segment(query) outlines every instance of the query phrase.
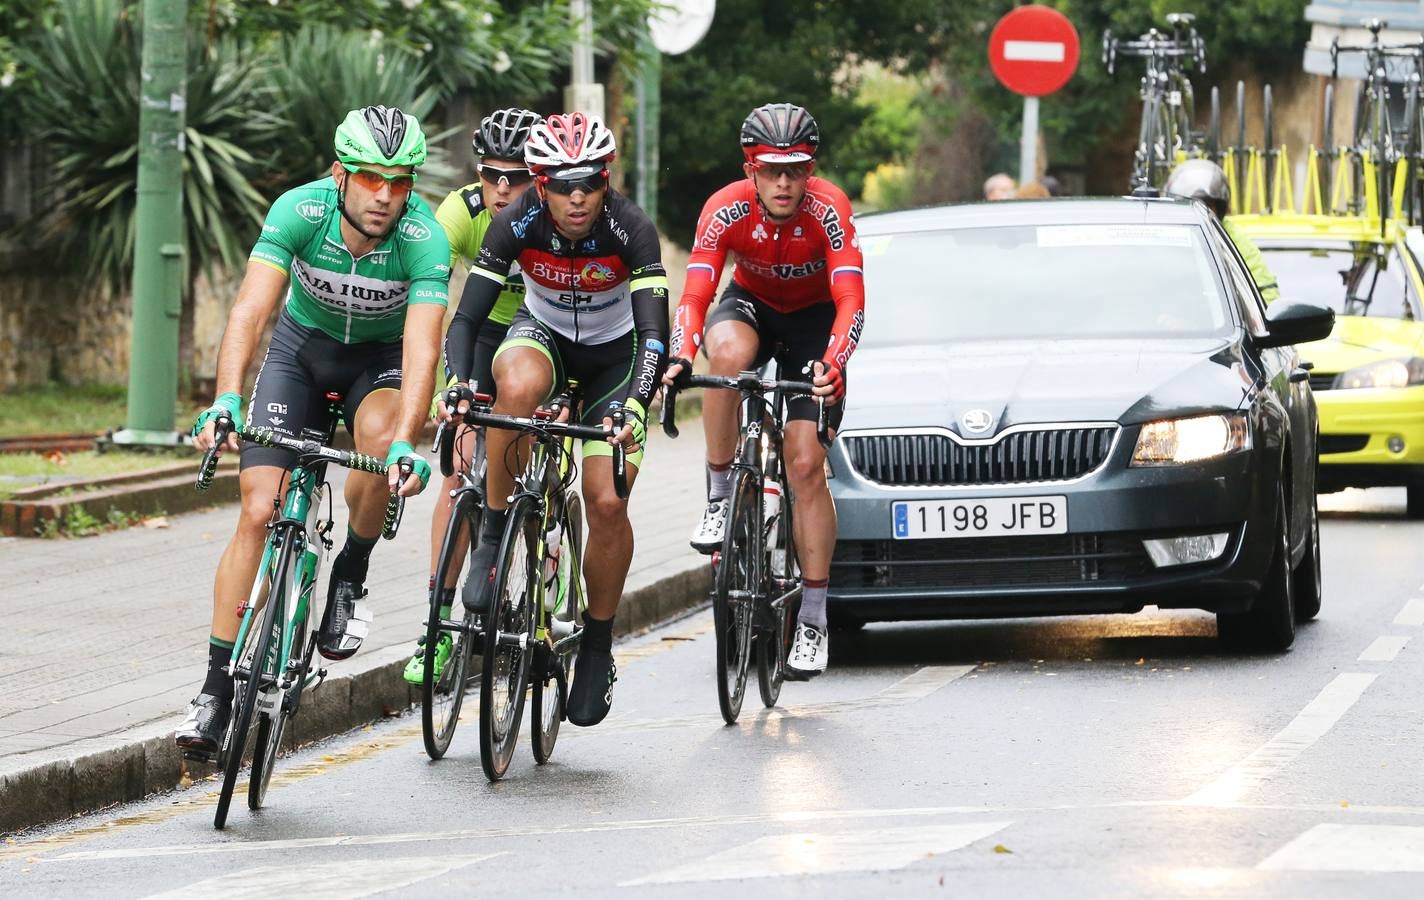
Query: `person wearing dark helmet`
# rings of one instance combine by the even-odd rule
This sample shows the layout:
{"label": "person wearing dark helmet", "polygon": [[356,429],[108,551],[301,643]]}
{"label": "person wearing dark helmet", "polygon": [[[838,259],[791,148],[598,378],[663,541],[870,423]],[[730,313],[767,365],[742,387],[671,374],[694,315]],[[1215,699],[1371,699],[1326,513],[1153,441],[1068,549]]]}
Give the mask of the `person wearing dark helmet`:
{"label": "person wearing dark helmet", "polygon": [[[613,135],[598,117],[576,112],[552,116],[532,128],[524,153],[537,185],[494,218],[469,276],[446,342],[446,361],[464,395],[455,414],[467,411],[475,337],[492,309],[514,263],[523,268],[525,298],[494,358],[493,374],[498,390],[494,413],[527,417],[575,379],[584,394],[580,422],[609,432],[608,440],[583,442],[582,490],[588,527],[584,565],[588,602],[567,708],[570,723],[587,727],[602,721],[610,710],[616,673],[612,652],[613,623],[632,558],[634,540],[625,499],[616,496],[611,445],[620,443],[626,451],[627,484],[632,487],[642,460],[647,411],[662,371],[667,339],[667,282],[656,228],[642,210],[608,185],[609,167],[617,152]],[[477,614],[488,611],[498,542],[505,528],[514,477],[520,470],[517,436],[508,430],[491,429],[487,437],[486,510],[461,601]],[[612,432],[614,410],[624,413],[624,428]]]}
{"label": "person wearing dark helmet", "polygon": [[1230,184],[1222,168],[1214,162],[1206,159],[1186,160],[1171,171],[1163,189],[1165,194],[1200,201],[1210,209],[1221,224],[1248,268],[1264,302],[1269,303],[1280,297],[1277,281],[1261,253],[1252,240],[1238,229],[1227,215],[1230,205]]}
{"label": "person wearing dark helmet", "polygon": [[[730,375],[766,364],[779,346],[778,363],[785,379],[811,374],[818,398],[793,398],[788,404],[785,448],[791,492],[797,505],[795,543],[803,580],[802,602],[788,667],[791,677],[809,678],[825,670],[828,660],[826,597],[836,533],[836,514],[825,476],[825,450],[817,439],[818,402],[827,404],[831,428],[837,427],[842,415],[847,363],[857,344],[864,322],[863,262],[847,196],[836,186],[812,175],[820,140],[817,122],[805,109],[790,103],[771,103],[753,110],[741,127],[745,178],[725,186],[705,203],[694,237],[684,293],[677,308],[669,367],[663,381],[670,384],[687,371],[700,348],[707,354],[713,374]],[[731,468],[737,437],[737,394],[714,390],[703,397],[709,488],[709,503],[690,543],[704,554],[721,547],[727,521]],[[735,275],[716,309],[707,313],[729,252],[736,255]]]}
{"label": "person wearing dark helmet", "polygon": [[[463,260],[465,266],[473,263],[493,217],[533,186],[533,174],[523,158],[531,127],[543,121],[543,117],[525,108],[504,108],[485,115],[473,135],[472,144],[477,163],[478,180],[449,193],[434,215],[444,228],[450,243],[451,270]],[[495,388],[491,369],[493,357],[524,297],[524,284],[518,266],[514,266],[495,305],[476,337],[473,376],[482,393],[493,394]],[[452,508],[450,493],[459,487],[459,475],[452,475],[441,484],[441,497],[432,516],[430,591],[442,591],[441,615],[447,619],[454,600],[459,571],[450,571],[446,585],[434,585],[434,572]],[[422,685],[427,655],[423,628],[414,653],[403,673],[406,681],[414,685]],[[433,658],[437,679],[450,655],[454,641],[443,631],[438,645],[428,655]],[[463,470],[478,463],[470,458],[476,442],[466,433],[456,448]],[[450,418],[441,390],[432,403],[433,414],[440,419]],[[453,375],[447,369],[443,383],[447,388],[453,384]]]}
{"label": "person wearing dark helmet", "polygon": [[[370,553],[380,535],[388,493],[415,494],[426,485],[431,467],[411,447],[428,413],[450,272],[448,241],[425,202],[413,193],[417,167],[426,160],[426,140],[418,121],[395,107],[371,106],[350,111],[335,132],[335,160],[328,176],[286,192],[272,205],[252,252],[220,345],[217,373],[218,397],[193,425],[194,445],[203,451],[213,446],[216,417],[226,412],[242,431],[258,425],[295,439],[308,429],[326,429],[327,393],[343,396],[345,424],[360,452],[387,458],[387,478],[351,471],[344,491],[349,511],[346,543],[334,562],[317,648],[329,659],[345,659],[357,651],[373,619],[363,598]],[[215,754],[229,725],[234,688],[228,668],[240,620],[237,611],[248,599],[260,562],[273,505],[296,454],[255,444],[240,447],[240,519],[216,571],[207,678],[174,738],[180,747],[195,754]],[[270,317],[282,308],[243,419],[242,382]],[[410,463],[413,473],[401,483],[400,463]],[[224,449],[238,451],[236,434]]]}

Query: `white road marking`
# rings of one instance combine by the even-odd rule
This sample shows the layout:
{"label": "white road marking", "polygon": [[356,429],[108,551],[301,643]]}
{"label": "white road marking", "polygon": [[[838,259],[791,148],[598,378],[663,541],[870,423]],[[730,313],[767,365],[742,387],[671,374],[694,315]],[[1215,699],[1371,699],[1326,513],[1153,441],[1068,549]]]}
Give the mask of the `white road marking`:
{"label": "white road marking", "polygon": [[1410,640],[1409,636],[1387,635],[1376,639],[1358,656],[1358,661],[1365,662],[1391,662]]}
{"label": "white road marking", "polygon": [[1406,602],[1393,621],[1393,625],[1404,626],[1415,626],[1424,625],[1424,598],[1416,597]]}
{"label": "white road marking", "polygon": [[306,900],[341,900],[364,897],[409,886],[500,855],[492,853],[463,858],[427,857],[385,859],[359,859],[328,863],[271,865],[236,871],[151,896],[147,900],[190,900],[195,897],[220,896],[227,900],[256,900],[277,896],[299,896]]}
{"label": "white road marking", "polygon": [[1009,61],[1064,62],[1066,55],[1066,45],[1061,42],[1010,40],[1004,42],[1003,53],[1004,59]]}
{"label": "white road marking", "polygon": [[1424,826],[1320,824],[1310,829],[1260,863],[1258,869],[1270,870],[1370,872],[1379,873],[1395,872],[1424,873]]}
{"label": "white road marking", "polygon": [[954,806],[912,808],[790,811],[766,814],[738,814],[554,825],[546,823],[492,828],[376,835],[342,835],[314,838],[160,846],[156,847],[82,851],[37,858],[41,862],[87,861],[230,853],[256,853],[304,848],[366,846],[404,843],[622,831],[763,825],[802,825],[809,823],[994,814],[1002,815],[1003,811],[990,807]]}
{"label": "white road marking", "polygon": [[1186,805],[1232,805],[1271,779],[1323,736],[1353,705],[1376,678],[1376,674],[1342,673],[1330,682],[1283,730],[1240,762],[1185,800]]}
{"label": "white road marking", "polygon": [[770,835],[699,860],[645,877],[620,883],[620,887],[660,884],[845,872],[899,869],[934,854],[955,851],[995,833],[1012,823],[1005,821],[876,829],[867,831]]}

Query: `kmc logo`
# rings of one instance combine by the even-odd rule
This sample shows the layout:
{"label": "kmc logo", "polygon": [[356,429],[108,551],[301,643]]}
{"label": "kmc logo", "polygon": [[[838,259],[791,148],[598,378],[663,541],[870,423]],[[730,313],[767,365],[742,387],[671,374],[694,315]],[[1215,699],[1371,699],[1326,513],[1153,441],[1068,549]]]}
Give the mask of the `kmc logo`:
{"label": "kmc logo", "polygon": [[418,222],[410,220],[403,220],[399,228],[401,235],[409,241],[415,242],[424,241],[431,237],[431,230]]}

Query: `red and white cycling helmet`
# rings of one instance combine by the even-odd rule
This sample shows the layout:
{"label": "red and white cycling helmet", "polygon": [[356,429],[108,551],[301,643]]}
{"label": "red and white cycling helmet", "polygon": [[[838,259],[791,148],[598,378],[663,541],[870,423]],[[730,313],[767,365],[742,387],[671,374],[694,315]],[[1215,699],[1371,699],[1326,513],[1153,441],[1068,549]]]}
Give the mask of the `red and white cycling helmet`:
{"label": "red and white cycling helmet", "polygon": [[530,128],[530,135],[524,149],[526,163],[533,172],[543,175],[558,177],[576,173],[560,171],[573,169],[597,171],[606,167],[616,156],[616,146],[613,134],[598,117],[579,112],[551,116]]}

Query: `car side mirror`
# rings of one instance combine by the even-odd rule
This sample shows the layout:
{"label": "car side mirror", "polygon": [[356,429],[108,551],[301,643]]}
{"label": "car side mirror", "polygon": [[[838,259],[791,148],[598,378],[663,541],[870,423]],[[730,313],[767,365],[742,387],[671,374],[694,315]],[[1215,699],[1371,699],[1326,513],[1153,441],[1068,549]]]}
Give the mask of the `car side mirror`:
{"label": "car side mirror", "polygon": [[1269,307],[1267,317],[1267,336],[1255,339],[1258,345],[1267,348],[1307,343],[1327,338],[1333,329],[1335,315],[1332,309],[1310,304],[1278,300]]}

